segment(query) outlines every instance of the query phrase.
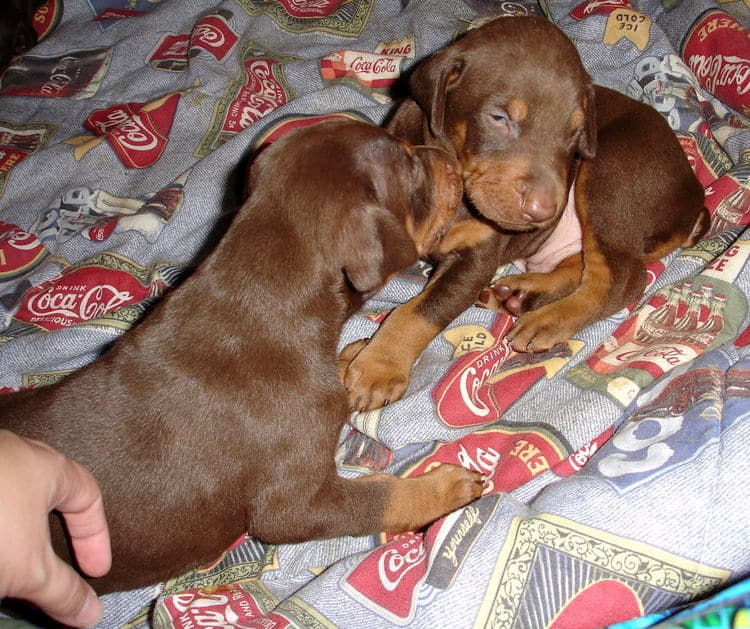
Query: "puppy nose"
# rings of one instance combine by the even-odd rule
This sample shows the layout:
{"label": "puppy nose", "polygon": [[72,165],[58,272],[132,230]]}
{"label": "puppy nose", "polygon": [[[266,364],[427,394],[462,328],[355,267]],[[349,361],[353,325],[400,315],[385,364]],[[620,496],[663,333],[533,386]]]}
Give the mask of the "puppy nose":
{"label": "puppy nose", "polygon": [[558,207],[556,196],[551,186],[540,181],[532,181],[521,179],[516,182],[515,187],[519,196],[523,218],[528,221],[534,223],[539,223],[547,221],[555,217]]}

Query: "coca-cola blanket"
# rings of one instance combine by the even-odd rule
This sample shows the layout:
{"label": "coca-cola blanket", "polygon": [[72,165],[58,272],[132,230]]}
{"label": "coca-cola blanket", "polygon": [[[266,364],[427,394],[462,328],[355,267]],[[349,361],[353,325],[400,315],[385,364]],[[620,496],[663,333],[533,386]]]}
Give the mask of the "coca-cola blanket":
{"label": "coca-cola blanket", "polygon": [[[503,339],[513,319],[478,307],[467,310],[432,343],[419,361],[406,397],[382,410],[353,416],[342,434],[336,461],[343,476],[383,471],[402,476],[417,475],[436,462],[453,462],[482,472],[488,478],[484,497],[420,532],[391,537],[344,538],[275,547],[246,536],[213,564],[157,587],[106,596],[103,627],[445,627],[598,627],[684,605],[739,582],[750,574],[750,329],[747,324],[750,283],[750,10],[746,1],[563,0],[557,2],[326,0],[49,0],[35,15],[41,43],[11,64],[0,80],[0,385],[5,391],[54,382],[94,359],[136,321],[189,268],[224,214],[229,178],[250,149],[296,126],[335,115],[381,123],[392,106],[391,89],[400,75],[420,59],[485,20],[509,13],[543,13],[573,38],[593,79],[653,105],[670,122],[706,191],[713,227],[700,243],[650,266],[650,285],[641,300],[544,355],[515,354]],[[388,311],[421,290],[428,268],[420,266],[394,280],[348,323],[341,343],[370,336]],[[511,264],[497,274],[518,272]],[[632,176],[624,162],[621,177]]]}

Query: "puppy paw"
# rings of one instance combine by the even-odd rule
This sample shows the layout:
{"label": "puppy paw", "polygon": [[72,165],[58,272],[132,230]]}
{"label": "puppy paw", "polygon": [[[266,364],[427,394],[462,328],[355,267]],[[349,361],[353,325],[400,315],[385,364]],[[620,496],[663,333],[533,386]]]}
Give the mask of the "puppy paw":
{"label": "puppy paw", "polygon": [[433,494],[443,502],[442,509],[446,514],[472,502],[481,496],[484,488],[484,477],[479,473],[457,465],[447,464],[441,464],[426,474],[432,476],[433,486]]}
{"label": "puppy paw", "polygon": [[506,338],[513,350],[523,353],[538,353],[546,351],[558,344],[566,341],[578,330],[571,326],[569,321],[563,322],[557,317],[553,316],[543,307],[542,309],[526,313],[520,316],[508,333]]}
{"label": "puppy paw", "polygon": [[363,412],[381,408],[401,398],[409,385],[411,365],[405,366],[398,361],[373,349],[367,342],[358,341],[344,348],[339,357],[339,370],[347,395],[350,410]]}
{"label": "puppy paw", "polygon": [[526,273],[524,274],[507,276],[502,278],[481,293],[477,304],[486,308],[503,312],[515,316],[519,316],[524,312],[532,309],[538,296],[544,293],[544,283],[539,280],[540,273]]}

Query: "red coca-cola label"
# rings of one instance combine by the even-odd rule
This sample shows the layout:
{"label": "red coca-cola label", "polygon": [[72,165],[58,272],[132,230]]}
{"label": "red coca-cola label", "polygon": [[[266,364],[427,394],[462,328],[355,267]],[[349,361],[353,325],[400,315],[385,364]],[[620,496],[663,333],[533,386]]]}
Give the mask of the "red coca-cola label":
{"label": "red coca-cola label", "polygon": [[624,8],[631,8],[631,4],[630,0],[588,0],[579,5],[569,13],[575,20],[581,20],[591,15],[602,14],[609,14],[616,10]]}
{"label": "red coca-cola label", "polygon": [[4,280],[23,274],[38,264],[47,255],[47,250],[35,235],[26,232],[12,224],[0,221],[0,279]]}
{"label": "red coca-cola label", "polygon": [[290,16],[297,18],[310,18],[330,16],[336,13],[344,2],[344,0],[279,0],[279,2]]}
{"label": "red coca-cola label", "polygon": [[147,62],[156,65],[158,68],[179,71],[185,70],[187,66],[188,52],[190,41],[190,34],[174,34],[168,33],[161,38],[154,49],[147,58]]}
{"label": "red coca-cola label", "polygon": [[701,152],[695,139],[689,136],[677,135],[678,139],[692,169],[700,183],[705,188],[716,178],[716,174],[712,170]]}
{"label": "red coca-cola label", "polygon": [[423,533],[406,533],[372,551],[348,573],[342,584],[346,590],[366,606],[376,609],[381,614],[401,625],[413,616],[416,604],[414,593],[418,587],[424,580],[428,571],[428,552]]}
{"label": "red coca-cola label", "polygon": [[[388,538],[386,543],[372,551],[345,576],[341,586],[362,603],[399,625],[409,622],[415,613],[420,585],[426,580],[437,557],[446,555],[457,560],[452,545],[457,542],[444,535],[452,529],[444,517],[422,533],[407,533]],[[469,434],[457,442],[441,444],[404,474],[405,478],[419,476],[444,463],[459,465],[482,473],[485,477],[484,495],[511,491],[559,463],[568,452],[554,436],[540,429],[519,430],[494,428]]]}
{"label": "red coca-cola label", "polygon": [[242,588],[240,584],[226,584],[208,590],[196,588],[165,598],[161,604],[170,617],[170,623],[173,629],[192,629],[196,627],[235,627],[283,629],[290,626],[290,621],[278,614],[272,614],[265,616],[258,602],[251,593]]}
{"label": "red coca-cola label", "polygon": [[0,146],[0,174],[7,174],[16,165],[25,159],[29,154],[28,152],[13,148]]}
{"label": "red coca-cola label", "polygon": [[436,413],[443,423],[451,427],[463,427],[485,425],[496,420],[536,382],[547,374],[549,366],[544,360],[559,358],[568,358],[573,354],[569,345],[557,346],[544,355],[518,354],[511,349],[504,338],[513,323],[513,319],[506,315],[497,315],[489,331],[495,342],[485,349],[471,351],[456,359],[434,388],[431,395],[436,407]]}
{"label": "red coca-cola label", "polygon": [[86,119],[85,126],[95,134],[106,137],[108,142],[125,166],[131,168],[146,168],[157,162],[166,148],[180,94],[176,92],[158,103],[137,103],[114,105],[105,109],[96,110]]}
{"label": "red coca-cola label", "polygon": [[734,227],[750,225],[750,190],[728,172],[716,180],[707,187],[705,203],[712,216],[711,234],[720,233]]}
{"label": "red coca-cola label", "polygon": [[22,302],[14,318],[20,321],[33,324],[45,330],[54,330],[94,320],[125,306],[142,301],[149,296],[149,286],[141,284],[133,275],[124,271],[96,266],[82,266],[32,288],[25,294]]}
{"label": "red coca-cola label", "polygon": [[420,476],[438,464],[447,463],[459,465],[482,474],[485,478],[484,495],[502,492],[509,492],[524,484],[541,473],[551,469],[566,457],[568,452],[559,440],[549,432],[540,428],[521,430],[499,427],[474,432],[455,442],[440,444],[418,464],[408,470],[405,476],[409,477]]}
{"label": "red coca-cola label", "polygon": [[100,136],[104,136],[119,125],[129,122],[143,107],[145,103],[130,103],[126,104],[116,104],[104,109],[98,109],[93,111],[84,122],[84,126],[93,133]]}
{"label": "red coca-cola label", "polygon": [[60,21],[62,14],[62,0],[45,0],[35,12],[33,18],[32,25],[37,35],[38,41],[43,40],[55,27]]}
{"label": "red coca-cola label", "polygon": [[287,95],[281,84],[274,75],[274,67],[278,64],[275,60],[264,58],[250,58],[245,61],[246,82],[229,106],[222,127],[222,131],[234,133],[238,132],[260,119],[267,114],[287,102]]}
{"label": "red coca-cola label", "polygon": [[703,87],[732,108],[747,115],[750,114],[750,32],[730,14],[719,10],[710,10],[697,19],[684,41],[682,54],[685,61],[694,73]]}
{"label": "red coca-cola label", "polygon": [[7,96],[20,96],[86,99],[95,95],[108,68],[112,53],[112,48],[97,48],[99,49],[71,50],[61,55],[48,57],[25,55],[15,58],[0,78],[0,93]]}
{"label": "red coca-cola label", "polygon": [[200,19],[195,25],[190,36],[190,51],[205,51],[219,61],[223,60],[233,48],[238,40],[237,34],[232,30],[227,21],[222,15],[212,14]]}

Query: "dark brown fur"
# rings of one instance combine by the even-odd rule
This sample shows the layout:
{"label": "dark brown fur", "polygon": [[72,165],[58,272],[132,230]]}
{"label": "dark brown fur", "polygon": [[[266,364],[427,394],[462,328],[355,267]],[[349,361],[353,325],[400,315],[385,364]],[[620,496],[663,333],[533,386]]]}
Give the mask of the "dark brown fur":
{"label": "dark brown fur", "polygon": [[462,165],[466,203],[458,226],[441,247],[443,256],[423,294],[397,308],[369,343],[359,342],[343,352],[344,380],[352,409],[373,409],[401,397],[408,384],[412,365],[436,334],[475,301],[500,264],[531,256],[548,239],[563,212],[571,185],[575,179],[576,212],[582,229],[582,253],[568,257],[552,273],[528,273],[504,278],[487,295],[488,305],[520,316],[507,337],[516,351],[544,351],[630,303],[645,288],[645,263],[663,256],[676,247],[693,245],[709,226],[701,189],[672,130],[656,111],[614,91],[592,85],[573,44],[557,27],[541,17],[500,18],[472,31],[416,66],[410,78],[410,96],[398,106],[388,126],[396,135],[415,143],[437,145],[456,154]]}
{"label": "dark brown fur", "polygon": [[[366,295],[433,247],[454,216],[462,192],[456,161],[441,151],[412,148],[377,127],[350,121],[323,123],[287,134],[260,153],[250,169],[250,196],[216,249],[194,273],[100,359],[54,386],[0,397],[0,426],[51,444],[86,466],[101,483],[112,541],[113,565],[110,575],[92,582],[99,593],[157,582],[215,558],[246,530],[271,544],[342,535],[359,535],[417,529],[478,497],[483,487],[480,475],[449,464],[413,480],[379,475],[348,481],[337,475],[334,453],[341,428],[348,416],[346,397],[336,372],[336,346],[343,321]],[[67,556],[58,526],[53,531],[58,551]]]}

